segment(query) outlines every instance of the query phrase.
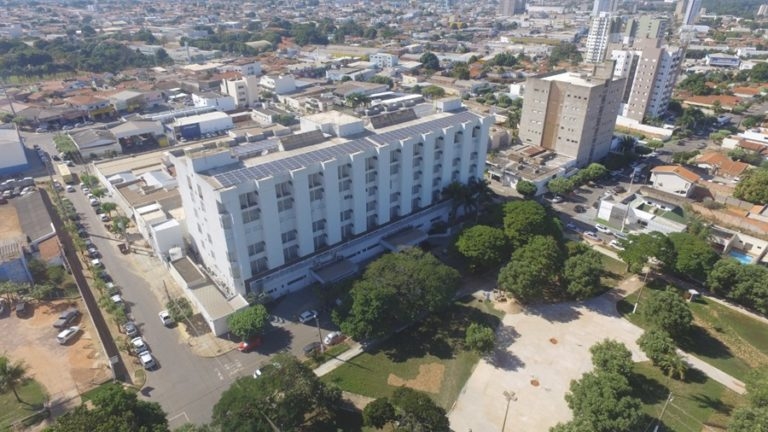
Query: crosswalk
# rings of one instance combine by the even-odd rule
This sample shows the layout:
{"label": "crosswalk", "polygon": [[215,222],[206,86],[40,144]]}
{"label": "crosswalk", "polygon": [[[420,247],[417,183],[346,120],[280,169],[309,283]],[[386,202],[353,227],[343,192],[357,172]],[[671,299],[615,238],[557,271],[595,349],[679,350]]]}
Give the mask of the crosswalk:
{"label": "crosswalk", "polygon": [[222,381],[226,379],[235,377],[239,375],[244,368],[244,367],[239,359],[233,359],[235,360],[227,361],[225,360],[220,363],[220,367],[213,368],[218,377]]}

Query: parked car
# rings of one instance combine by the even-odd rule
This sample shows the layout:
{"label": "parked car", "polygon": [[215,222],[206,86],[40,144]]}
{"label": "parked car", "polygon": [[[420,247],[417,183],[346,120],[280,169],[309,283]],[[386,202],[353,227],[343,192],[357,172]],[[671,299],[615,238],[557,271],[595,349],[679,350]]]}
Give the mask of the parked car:
{"label": "parked car", "polygon": [[624,250],[624,247],[619,240],[615,239],[610,241],[609,246],[620,251]]}
{"label": "parked car", "polygon": [[128,337],[134,338],[138,336],[139,334],[139,330],[135,323],[131,321],[128,322],[127,322],[123,325],[123,329],[125,333]]}
{"label": "parked car", "polygon": [[303,347],[303,352],[305,356],[310,356],[321,349],[322,345],[320,342],[316,341],[310,343]]}
{"label": "parked car", "polygon": [[59,344],[63,345],[70,341],[81,329],[77,326],[72,326],[60,332],[56,337]]}
{"label": "parked car", "polygon": [[106,288],[107,292],[110,296],[115,295],[120,293],[120,291],[118,287],[112,282],[106,282]]}
{"label": "parked car", "polygon": [[56,321],[54,322],[53,327],[58,329],[62,329],[66,327],[75,319],[76,319],[79,314],[78,309],[74,307],[70,307],[61,313]]}
{"label": "parked car", "polygon": [[70,193],[75,191],[76,190],[74,186],[70,185],[67,185],[66,187],[66,191]]}
{"label": "parked car", "polygon": [[621,231],[613,231],[611,234],[615,237],[619,239],[625,240],[628,238],[626,234]]}
{"label": "parked car", "polygon": [[100,205],[101,204],[99,200],[96,198],[91,198],[89,202],[92,207],[96,207]]}
{"label": "parked car", "polygon": [[603,233],[610,234],[611,232],[611,231],[607,226],[600,224],[596,224],[595,227],[596,230]]}
{"label": "parked car", "polygon": [[62,127],[62,130],[66,131],[70,131],[74,129],[75,128],[71,125],[66,125]]}
{"label": "parked car", "polygon": [[577,213],[581,214],[586,212],[588,210],[582,205],[578,204],[574,206],[574,211]]}
{"label": "parked car", "polygon": [[164,326],[168,327],[172,326],[174,322],[169,313],[167,310],[162,310],[158,314]]}
{"label": "parked car", "polygon": [[115,294],[110,297],[111,301],[119,308],[121,309],[125,309],[125,304],[120,294]]}
{"label": "parked car", "polygon": [[578,227],[575,223],[571,222],[570,222],[566,224],[566,229],[576,232],[578,232],[580,231]]}
{"label": "parked car", "polygon": [[100,220],[103,222],[109,222],[111,220],[109,216],[106,214],[102,214],[104,213],[100,214]]}
{"label": "parked car", "polygon": [[561,203],[565,200],[564,199],[562,196],[556,195],[552,198],[552,203]]}
{"label": "parked car", "polygon": [[237,347],[238,351],[246,353],[251,351],[255,349],[261,345],[262,341],[261,336],[254,336],[239,343]]}
{"label": "parked car", "polygon": [[324,336],[323,343],[328,346],[334,345],[342,340],[343,340],[343,335],[342,333],[338,331],[328,333],[325,337]]}
{"label": "parked car", "polygon": [[313,310],[309,309],[311,310],[306,310],[299,315],[299,322],[303,324],[309,321],[314,319],[318,316],[317,311]]}
{"label": "parked car", "polygon": [[103,268],[104,266],[101,260],[97,258],[91,260],[91,265],[95,268],[100,269],[98,268]]}
{"label": "parked car", "polygon": [[617,185],[612,188],[612,190],[616,193],[622,193],[626,192],[626,190],[623,186],[619,185]]}
{"label": "parked car", "polygon": [[154,369],[158,366],[155,360],[150,352],[144,352],[138,356],[140,361],[145,370],[150,370]]}
{"label": "parked car", "polygon": [[585,235],[584,236],[593,241],[599,242],[601,241],[596,232],[587,231],[583,233]]}
{"label": "parked car", "polygon": [[140,337],[134,337],[131,341],[131,347],[132,349],[137,355],[145,352],[149,352],[149,348],[145,341],[139,336]]}
{"label": "parked car", "polygon": [[89,247],[87,250],[88,256],[92,259],[94,259],[99,258],[100,254],[98,250],[94,247]]}

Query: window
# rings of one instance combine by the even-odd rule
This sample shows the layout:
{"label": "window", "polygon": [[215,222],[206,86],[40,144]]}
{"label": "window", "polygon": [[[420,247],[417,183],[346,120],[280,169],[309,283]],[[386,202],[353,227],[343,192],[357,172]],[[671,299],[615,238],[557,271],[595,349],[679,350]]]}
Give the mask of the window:
{"label": "window", "polygon": [[250,262],[250,266],[252,275],[258,274],[259,273],[268,269],[267,260],[266,256],[262,258],[258,259]]}
{"label": "window", "polygon": [[390,173],[391,175],[395,175],[399,173],[399,165],[392,165],[390,168]]}
{"label": "window", "polygon": [[310,191],[310,201],[315,201],[323,199],[324,194],[324,190],[321,188],[317,188],[319,189],[314,189]]}
{"label": "window", "polygon": [[366,210],[368,211],[372,211],[376,209],[376,201],[371,201],[366,204]]}
{"label": "window", "polygon": [[255,191],[254,191],[239,195],[240,207],[242,209],[244,209],[258,205],[258,193]]}
{"label": "window", "polygon": [[312,227],[313,232],[317,232],[325,229],[326,225],[326,223],[325,219],[322,219],[317,221],[313,222]]}
{"label": "window", "polygon": [[323,181],[323,177],[322,173],[315,173],[310,175],[308,180],[309,182],[309,186],[312,187],[316,187],[321,186]]}
{"label": "window", "polygon": [[293,245],[295,246],[290,246],[286,248],[284,248],[284,259],[287,261],[292,261],[298,258],[299,256],[298,249],[298,245]]}
{"label": "window", "polygon": [[353,210],[349,209],[351,210],[346,210],[340,214],[340,218],[343,222],[344,221],[351,219],[353,214]]}
{"label": "window", "polygon": [[354,228],[353,224],[347,224],[342,227],[342,239],[346,240],[347,239],[351,238],[354,234]]}
{"label": "window", "polygon": [[279,199],[280,198],[292,195],[291,194],[291,192],[292,186],[290,181],[288,181],[275,185],[276,195]]}
{"label": "window", "polygon": [[260,215],[260,210],[257,208],[252,209],[246,210],[242,212],[242,216],[243,222],[244,224],[256,221],[258,220]]}
{"label": "window", "polygon": [[375,182],[376,180],[376,172],[370,172],[366,174],[366,182],[368,183]]}
{"label": "window", "polygon": [[282,242],[285,243],[296,240],[297,236],[297,234],[296,230],[292,230],[281,234]]}
{"label": "window", "polygon": [[339,183],[339,191],[341,192],[349,190],[351,187],[351,180],[345,180]]}
{"label": "window", "polygon": [[314,249],[317,250],[327,246],[326,235],[322,234],[315,237],[314,237],[313,241],[314,245]]}
{"label": "window", "polygon": [[265,248],[265,242],[261,241],[254,244],[249,245],[248,248],[248,255],[251,256],[264,252]]}
{"label": "window", "polygon": [[351,174],[351,172],[352,168],[350,164],[344,164],[346,165],[339,166],[338,169],[338,177],[342,179],[344,178],[348,178]]}
{"label": "window", "polygon": [[289,210],[293,208],[293,199],[291,198],[288,198],[278,201],[278,212],[281,212]]}

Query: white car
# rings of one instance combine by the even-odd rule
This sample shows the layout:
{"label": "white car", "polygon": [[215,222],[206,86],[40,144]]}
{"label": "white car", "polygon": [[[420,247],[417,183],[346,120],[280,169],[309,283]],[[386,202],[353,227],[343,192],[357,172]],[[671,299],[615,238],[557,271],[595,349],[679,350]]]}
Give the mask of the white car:
{"label": "white car", "polygon": [[596,230],[603,233],[610,234],[612,233],[610,229],[606,226],[601,224],[596,224],[595,227]]}
{"label": "white car", "polygon": [[67,185],[66,187],[66,191],[69,192],[75,192],[75,187],[71,185]]}
{"label": "white car", "polygon": [[317,311],[313,310],[310,309],[303,312],[299,315],[299,322],[303,324],[309,321],[314,319],[318,316]]}
{"label": "white car", "polygon": [[609,244],[609,246],[620,251],[624,250],[625,249],[619,240],[613,239]]}
{"label": "white car", "polygon": [[329,333],[324,337],[323,342],[325,345],[330,346],[335,344],[339,342],[343,339],[343,335],[342,333],[338,331],[334,331]]}
{"label": "white car", "polygon": [[96,258],[91,260],[91,265],[95,268],[103,268],[104,266],[100,259]]}
{"label": "white car", "polygon": [[80,326],[72,326],[60,332],[57,336],[57,340],[59,344],[64,345],[76,335],[80,330]]}
{"label": "white car", "polygon": [[588,232],[584,232],[584,236],[593,241],[600,242],[601,240],[598,236],[596,232],[586,231]]}
{"label": "white car", "polygon": [[169,313],[167,310],[163,310],[158,314],[164,326],[169,327],[174,324],[172,323],[174,322]]}
{"label": "white car", "polygon": [[139,359],[143,367],[148,370],[154,369],[157,365],[157,364],[151,353],[149,351],[145,351],[139,355]]}
{"label": "white car", "polygon": [[131,340],[131,344],[133,349],[136,354],[141,354],[145,352],[149,352],[149,348],[145,341],[144,341],[142,337],[138,336],[140,337],[136,337]]}

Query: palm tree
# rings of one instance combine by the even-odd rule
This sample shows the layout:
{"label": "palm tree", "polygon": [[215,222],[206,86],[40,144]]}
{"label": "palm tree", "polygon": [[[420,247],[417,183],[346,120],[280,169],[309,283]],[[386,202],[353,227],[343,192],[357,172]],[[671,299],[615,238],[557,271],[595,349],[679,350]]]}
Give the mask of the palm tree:
{"label": "palm tree", "polygon": [[106,191],[104,188],[98,187],[100,188],[94,188],[91,192],[95,197],[100,199],[101,198],[106,195]]}
{"label": "palm tree", "polygon": [[443,199],[448,199],[452,201],[451,210],[449,214],[449,221],[453,222],[456,216],[458,210],[463,204],[465,207],[470,199],[470,194],[468,186],[456,181],[455,181],[444,187],[441,194]]}
{"label": "palm tree", "polygon": [[479,218],[480,209],[483,209],[493,202],[494,193],[490,188],[488,179],[479,179],[472,177],[469,181],[467,186],[470,194],[471,204],[477,218]]}
{"label": "palm tree", "polygon": [[5,392],[11,389],[18,402],[23,402],[19,396],[17,390],[18,386],[20,386],[26,378],[27,367],[21,362],[11,363],[9,359],[5,357],[0,357],[0,391]]}
{"label": "palm tree", "polygon": [[111,202],[105,202],[101,204],[101,210],[108,214],[111,218],[112,212],[116,210],[117,206],[115,203]]}
{"label": "palm tree", "polygon": [[629,135],[623,135],[619,140],[619,149],[622,153],[626,153],[627,152],[633,148],[636,142],[635,138],[633,136]]}

